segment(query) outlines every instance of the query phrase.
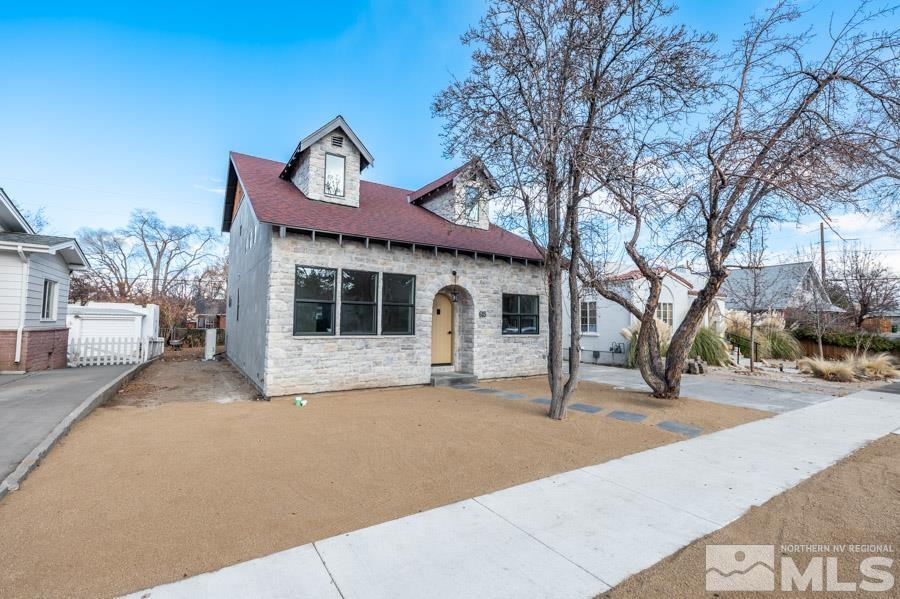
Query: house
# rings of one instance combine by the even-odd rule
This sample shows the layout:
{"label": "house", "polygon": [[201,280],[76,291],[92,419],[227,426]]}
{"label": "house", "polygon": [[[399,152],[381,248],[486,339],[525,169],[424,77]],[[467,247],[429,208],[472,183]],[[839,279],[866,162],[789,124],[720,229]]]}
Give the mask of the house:
{"label": "house", "polygon": [[497,186],[482,164],[472,161],[413,191],[360,179],[362,172],[375,158],[340,115],[300,141],[286,163],[235,153],[230,154],[222,230],[230,233],[230,264],[228,273],[226,355],[266,396],[343,389],[423,384],[448,376],[475,378],[523,376],[546,372],[547,313],[541,255],[531,242],[489,222],[488,203]]}
{"label": "house", "polygon": [[195,317],[189,320],[187,324],[187,328],[193,328],[206,329],[210,328],[221,329],[225,329],[226,317],[226,303],[224,299],[213,299],[201,298],[194,303]]}
{"label": "house", "polygon": [[844,310],[833,305],[812,262],[804,261],[792,263],[764,266],[756,268],[744,268],[732,270],[723,285],[723,289],[727,295],[726,308],[730,310],[748,311],[754,305],[759,312],[778,311],[789,317],[791,313],[800,310],[805,310],[838,313]]}
{"label": "house", "polygon": [[68,304],[66,322],[69,329],[70,341],[85,338],[155,338],[159,336],[159,308],[156,304],[139,305],[130,303],[102,302],[91,301],[84,305]]}
{"label": "house", "polygon": [[[629,342],[622,336],[621,331],[637,325],[640,320],[617,303],[611,301],[590,290],[584,289],[580,308],[581,330],[581,362],[606,364],[624,364]],[[698,292],[704,283],[704,278],[684,270],[657,269],[658,273],[663,275],[661,292],[655,318],[664,322],[674,329],[680,325]],[[610,276],[610,285],[641,308],[644,304],[649,292],[649,285],[639,270],[631,270]],[[704,316],[703,326],[712,326],[721,332],[724,328],[724,294],[719,294]],[[567,292],[564,298],[564,347],[568,348],[571,344],[570,326],[571,316]]]}
{"label": "house", "polygon": [[84,269],[88,263],[76,241],[70,238],[37,234],[17,209],[4,191],[0,188],[0,372],[21,372],[65,367],[68,335],[66,321],[69,278],[72,271]]}

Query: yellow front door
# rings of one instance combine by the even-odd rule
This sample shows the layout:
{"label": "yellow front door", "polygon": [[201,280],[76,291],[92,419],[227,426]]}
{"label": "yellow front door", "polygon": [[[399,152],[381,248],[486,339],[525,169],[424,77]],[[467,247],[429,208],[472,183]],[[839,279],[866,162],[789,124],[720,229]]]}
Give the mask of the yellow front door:
{"label": "yellow front door", "polygon": [[452,323],[452,316],[453,304],[447,296],[439,294],[435,296],[433,306],[432,333],[432,365],[444,365],[452,363],[453,338]]}

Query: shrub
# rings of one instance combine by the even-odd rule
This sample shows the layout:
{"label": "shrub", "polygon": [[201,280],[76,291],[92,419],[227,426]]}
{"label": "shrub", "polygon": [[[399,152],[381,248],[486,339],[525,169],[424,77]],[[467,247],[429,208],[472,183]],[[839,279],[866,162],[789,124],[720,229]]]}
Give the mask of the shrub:
{"label": "shrub", "polygon": [[[637,322],[628,327],[623,329],[619,332],[629,343],[628,351],[625,363],[625,367],[630,368],[637,368],[637,362],[636,354],[637,348],[637,339],[641,323]],[[666,323],[660,320],[656,319],[656,324],[659,338],[660,352],[660,356],[665,356],[671,339],[671,327]]]}
{"label": "shrub", "polygon": [[[859,346],[866,346],[871,350],[877,352],[900,352],[900,339],[894,339],[865,333],[828,330],[823,335],[823,343],[855,349]],[[815,332],[810,326],[799,326],[792,331],[797,338],[813,341],[817,340]]]}
{"label": "shrub", "polygon": [[802,348],[797,340],[790,332],[783,329],[771,328],[766,328],[761,332],[766,341],[768,349],[768,357],[787,360],[795,360],[801,357],[803,354]]}
{"label": "shrub", "polygon": [[872,356],[864,352],[862,355],[853,356],[849,356],[845,359],[853,366],[855,372],[861,377],[878,380],[888,378],[900,378],[900,370],[897,369],[891,357],[887,354],[883,353]]}
{"label": "shrub", "polygon": [[819,378],[829,381],[851,382],[856,380],[853,365],[849,363],[846,359],[841,361],[833,361],[817,358],[811,358],[807,357],[798,361],[797,366],[800,371],[810,373]]}
{"label": "shrub", "polygon": [[725,343],[715,329],[711,327],[704,326],[699,329],[697,334],[694,339],[689,355],[693,358],[699,357],[707,363],[716,366],[724,366],[731,362]]}

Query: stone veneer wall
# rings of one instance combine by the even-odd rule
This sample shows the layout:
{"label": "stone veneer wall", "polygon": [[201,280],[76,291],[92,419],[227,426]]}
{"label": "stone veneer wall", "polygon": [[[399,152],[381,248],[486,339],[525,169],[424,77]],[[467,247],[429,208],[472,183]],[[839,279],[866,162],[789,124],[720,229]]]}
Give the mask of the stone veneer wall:
{"label": "stone veneer wall", "polygon": [[[291,179],[295,186],[303,192],[309,199],[356,207],[359,207],[360,177],[360,153],[349,137],[339,128],[337,128],[302,151],[295,171]],[[324,194],[325,160],[326,153],[345,156],[345,183],[344,196],[333,196]],[[341,147],[332,146],[332,135],[343,136],[343,143]]]}
{"label": "stone veneer wall", "polygon": [[[470,168],[461,172],[454,178],[452,186],[446,188],[424,201],[421,205],[432,212],[453,223],[485,230],[489,228],[489,205],[490,189],[487,181],[480,171],[475,171],[475,179],[472,178],[472,169]],[[467,219],[463,213],[465,204],[466,186],[475,185],[480,189],[482,199],[480,209],[479,220],[475,221]]]}
{"label": "stone veneer wall", "polygon": [[[441,290],[456,284],[471,296],[471,312],[462,306],[458,312],[464,320],[467,312],[474,331],[471,348],[465,347],[466,333],[457,330],[457,353],[471,351],[474,374],[480,378],[509,377],[546,373],[547,333],[547,311],[544,276],[540,267],[505,262],[440,253],[436,256],[428,251],[385,247],[373,244],[367,249],[361,243],[346,241],[341,247],[336,240],[319,238],[314,243],[308,235],[290,233],[284,238],[272,237],[269,308],[266,328],[267,342],[264,393],[271,396],[308,392],[403,385],[428,384],[431,374],[431,326],[433,298]],[[295,268],[297,264],[416,275],[415,335],[406,336],[363,336],[293,337],[293,309]],[[502,293],[520,293],[540,296],[540,335],[501,335]],[[336,313],[340,312],[339,291]]]}

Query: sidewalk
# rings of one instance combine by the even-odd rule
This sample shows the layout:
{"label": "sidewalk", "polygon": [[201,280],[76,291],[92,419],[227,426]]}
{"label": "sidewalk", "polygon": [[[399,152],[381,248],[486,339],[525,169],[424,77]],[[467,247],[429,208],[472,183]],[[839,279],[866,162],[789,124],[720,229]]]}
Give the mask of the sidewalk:
{"label": "sidewalk", "polygon": [[576,470],[348,533],[132,595],[136,598],[205,597],[415,598],[422,597],[593,597],[693,541],[733,521],[753,505],[758,505],[827,467],[867,443],[900,428],[900,395],[864,391],[693,439],[664,446],[594,466]]}

